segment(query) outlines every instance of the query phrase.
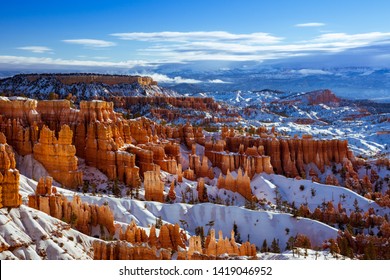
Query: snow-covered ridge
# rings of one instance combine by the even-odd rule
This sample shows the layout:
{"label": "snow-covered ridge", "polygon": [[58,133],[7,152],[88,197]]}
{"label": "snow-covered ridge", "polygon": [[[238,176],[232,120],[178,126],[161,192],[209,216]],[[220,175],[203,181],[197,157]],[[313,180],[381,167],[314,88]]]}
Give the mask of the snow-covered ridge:
{"label": "snow-covered ridge", "polygon": [[[161,87],[152,82],[146,83],[130,80],[126,83],[126,77],[133,78],[132,76],[118,76],[118,82],[115,82],[116,76],[105,75],[96,77],[105,78],[109,78],[115,81],[105,83],[105,80],[95,79],[90,79],[96,75],[88,74],[76,76],[68,76],[72,78],[78,77],[77,81],[73,82],[65,82],[59,78],[65,75],[49,74],[45,75],[38,75],[32,79],[27,75],[17,75],[7,79],[0,80],[0,91],[9,94],[23,95],[29,97],[33,97],[39,99],[48,99],[53,98],[52,94],[57,94],[59,98],[69,98],[69,94],[77,99],[74,101],[87,100],[93,98],[108,98],[114,96],[178,96],[180,95],[172,90]],[[142,77],[134,77],[134,79],[142,79]]]}

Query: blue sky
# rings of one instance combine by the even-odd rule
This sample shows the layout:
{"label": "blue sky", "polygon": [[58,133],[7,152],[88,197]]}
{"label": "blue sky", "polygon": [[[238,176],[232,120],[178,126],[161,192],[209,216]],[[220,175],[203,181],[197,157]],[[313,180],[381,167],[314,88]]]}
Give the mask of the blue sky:
{"label": "blue sky", "polygon": [[131,69],[136,66],[162,65],[166,63],[192,63],[196,61],[254,61],[262,63],[298,60],[316,63],[319,56],[339,61],[346,58],[347,63],[371,66],[386,66],[390,61],[390,24],[389,20],[390,1],[340,1],[279,0],[267,1],[245,0],[236,1],[218,0],[178,1],[174,0],[166,1],[151,0],[135,1],[18,1],[2,1],[0,12],[1,39],[0,50],[0,70],[21,69],[76,69],[82,67],[101,69]]}

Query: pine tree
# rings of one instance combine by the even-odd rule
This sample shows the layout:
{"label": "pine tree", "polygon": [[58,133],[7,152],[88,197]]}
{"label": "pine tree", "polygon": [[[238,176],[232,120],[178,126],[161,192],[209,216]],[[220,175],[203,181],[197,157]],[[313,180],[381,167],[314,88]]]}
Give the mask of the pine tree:
{"label": "pine tree", "polygon": [[261,250],[262,253],[269,252],[269,249],[267,244],[267,240],[265,239],[264,238],[263,244]]}
{"label": "pine tree", "polygon": [[274,238],[271,245],[271,252],[275,253],[279,253],[281,252],[280,250],[279,243],[279,239],[275,240],[277,239]]}
{"label": "pine tree", "polygon": [[236,223],[235,222],[234,220],[233,228],[235,239],[236,242],[241,244],[242,243],[243,243],[240,236],[240,232],[238,231],[238,227]]}

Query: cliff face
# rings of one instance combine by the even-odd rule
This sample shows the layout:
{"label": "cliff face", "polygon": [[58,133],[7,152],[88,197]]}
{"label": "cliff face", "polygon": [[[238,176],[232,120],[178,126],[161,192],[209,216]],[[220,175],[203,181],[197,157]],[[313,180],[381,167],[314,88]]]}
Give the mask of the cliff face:
{"label": "cliff face", "polygon": [[82,184],[82,172],[77,171],[77,163],[76,150],[74,145],[72,145],[72,139],[73,133],[68,125],[64,125],[59,132],[58,140],[55,136],[55,133],[45,126],[41,131],[39,141],[33,148],[34,158],[43,164],[44,166],[53,177],[57,181],[67,187],[74,188]]}
{"label": "cliff face", "polygon": [[[348,142],[345,140],[314,140],[310,135],[301,137],[303,139],[293,138],[280,139],[276,138],[259,138],[236,136],[230,137],[226,137],[226,145],[223,143],[219,143],[220,147],[215,147],[215,145],[209,143],[205,146],[207,153],[211,150],[210,154],[219,150],[224,149],[234,153],[240,153],[244,149],[248,154],[248,148],[257,147],[259,153],[270,157],[271,164],[275,173],[285,175],[289,177],[304,176],[304,164],[314,163],[318,167],[321,172],[324,172],[325,165],[330,165],[331,162],[338,163],[342,163],[345,158],[354,160],[353,154],[348,149]],[[222,154],[219,156],[214,156],[217,158],[216,162],[224,162],[230,169],[238,163],[242,166],[239,159],[239,155],[229,156],[229,160],[225,159],[217,160],[228,156]],[[229,168],[221,166],[222,172]]]}
{"label": "cliff face", "polygon": [[6,143],[6,139],[4,134],[0,132],[0,208],[5,207],[19,207],[22,203],[21,195],[19,193],[19,172],[16,168],[16,164],[13,151],[11,146]]}
{"label": "cliff face", "polygon": [[264,147],[260,145],[261,146],[255,147],[246,147],[239,142],[237,150],[229,150],[224,140],[220,140],[215,143],[209,142],[205,142],[205,154],[210,160],[213,166],[217,166],[221,169],[222,173],[226,175],[228,170],[233,171],[239,168],[248,172],[248,176],[252,177],[254,174],[264,172],[269,173],[267,174],[273,173],[273,168],[270,161],[271,160],[270,156],[263,155],[264,151]]}
{"label": "cliff face", "polygon": [[7,118],[15,119],[19,119],[22,125],[30,125],[35,122],[39,122],[39,115],[36,110],[37,104],[37,100],[31,99],[12,97],[8,98],[4,97],[0,97],[0,111],[3,116]]}
{"label": "cliff face", "polygon": [[161,181],[160,176],[160,168],[157,164],[156,166],[156,170],[148,171],[147,170],[144,174],[144,180],[145,198],[146,200],[153,201],[164,202],[164,193],[163,195],[164,187],[164,183]]}

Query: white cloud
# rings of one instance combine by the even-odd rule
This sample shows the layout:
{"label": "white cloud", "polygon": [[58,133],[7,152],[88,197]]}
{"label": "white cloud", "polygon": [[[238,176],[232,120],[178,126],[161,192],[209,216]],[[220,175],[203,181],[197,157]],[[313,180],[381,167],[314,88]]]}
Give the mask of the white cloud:
{"label": "white cloud", "polygon": [[223,84],[228,84],[231,82],[227,82],[220,79],[215,79],[211,80],[208,80],[208,83]]}
{"label": "white cloud", "polygon": [[296,24],[295,27],[318,27],[325,26],[325,24],[324,23],[316,22],[310,22],[308,23],[304,23]]}
{"label": "white cloud", "polygon": [[[390,32],[376,32],[352,34],[342,33],[324,33],[305,41],[285,41],[280,37],[276,37],[266,33],[235,34],[222,31],[212,31],[210,32],[168,32],[136,33],[116,33],[112,35],[125,40],[143,41],[142,48],[136,49],[136,54],[146,59],[139,61],[130,60],[128,61],[112,62],[109,57],[83,56],[75,56],[75,60],[31,57],[20,57],[0,56],[0,64],[7,60],[10,65],[31,64],[46,65],[114,67],[130,68],[138,64],[145,65],[172,63],[185,63],[193,61],[261,61],[299,57],[329,53],[336,53],[363,47],[373,46],[390,42]],[[63,42],[82,45],[88,48],[105,48],[116,44],[113,42],[90,39],[72,39]],[[196,83],[201,81],[195,80],[190,80],[180,77],[168,77],[164,75],[155,78],[163,82],[172,83],[181,82]],[[21,47],[26,50],[38,52],[51,49],[40,49],[33,46]],[[310,74],[305,70],[300,74]]]}
{"label": "white cloud", "polygon": [[245,41],[247,42],[267,44],[275,43],[279,42],[284,38],[273,36],[268,33],[264,33],[260,32],[259,33],[239,34],[235,34],[223,31],[200,31],[196,32],[155,32],[147,33],[143,32],[123,33],[116,33],[110,34],[123,40],[143,41],[160,42],[168,42],[166,41],[175,42],[204,41],[237,41],[241,42]]}
{"label": "white cloud", "polygon": [[[151,45],[143,49],[137,50],[141,55],[150,56],[159,56],[165,60],[174,62],[183,61],[208,60],[219,60],[238,61],[255,60],[259,61],[291,57],[304,56],[321,53],[335,53],[359,47],[363,47],[381,41],[390,40],[390,33],[376,32],[370,33],[353,34],[337,33],[330,33],[322,34],[310,40],[288,43],[279,42],[271,44],[265,44],[258,42],[251,41],[221,40],[200,40],[180,42],[159,42],[157,43],[151,42]],[[155,32],[151,37],[155,38]]]}
{"label": "white cloud", "polygon": [[45,57],[34,57],[12,56],[0,56],[0,64],[4,64],[12,66],[24,66],[28,65],[47,66],[69,66],[102,67],[125,68],[132,68],[136,66],[144,66],[149,64],[145,61],[137,60],[133,60],[117,62],[100,61],[86,60],[73,60],[57,59]]}
{"label": "white cloud", "polygon": [[23,47],[18,47],[17,49],[23,50],[30,51],[34,53],[45,53],[50,52],[53,50],[49,48],[44,46],[25,46]]}
{"label": "white cloud", "polygon": [[61,40],[66,43],[73,44],[83,45],[84,47],[91,48],[105,48],[109,47],[116,46],[116,43],[108,41],[92,39],[69,39],[65,40]]}
{"label": "white cloud", "polygon": [[310,75],[330,75],[333,73],[331,72],[319,69],[301,69],[299,70],[292,70],[289,72],[293,73],[297,73],[305,76]]}
{"label": "white cloud", "polygon": [[136,73],[133,75],[137,75],[148,76],[152,78],[152,79],[158,82],[165,83],[173,83],[177,84],[182,83],[187,83],[192,84],[201,83],[202,81],[194,79],[183,78],[179,76],[174,77],[172,78],[167,76],[167,75],[156,73],[146,73],[139,74],[141,73]]}
{"label": "white cloud", "polygon": [[388,32],[371,32],[369,33],[350,34],[342,33],[329,33],[323,34],[313,40],[315,42],[337,42],[352,43],[363,44],[384,40],[389,40],[390,38],[390,33]]}

